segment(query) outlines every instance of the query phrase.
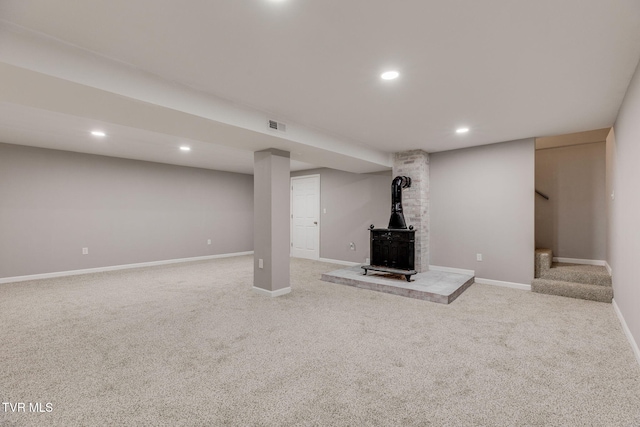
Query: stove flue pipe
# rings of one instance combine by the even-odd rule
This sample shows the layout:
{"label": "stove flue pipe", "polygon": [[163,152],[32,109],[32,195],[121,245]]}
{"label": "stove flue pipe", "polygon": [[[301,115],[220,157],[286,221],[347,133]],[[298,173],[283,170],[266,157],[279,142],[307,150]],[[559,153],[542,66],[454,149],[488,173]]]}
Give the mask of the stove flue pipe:
{"label": "stove flue pipe", "polygon": [[402,202],[402,189],[407,188],[411,186],[411,178],[406,176],[396,176],[392,182],[392,200],[391,215],[388,227],[388,229],[407,229],[403,213]]}

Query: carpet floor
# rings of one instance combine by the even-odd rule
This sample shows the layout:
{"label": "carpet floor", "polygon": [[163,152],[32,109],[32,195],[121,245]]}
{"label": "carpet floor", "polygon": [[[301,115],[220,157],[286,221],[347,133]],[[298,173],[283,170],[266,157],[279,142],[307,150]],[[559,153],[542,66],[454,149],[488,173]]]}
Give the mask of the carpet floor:
{"label": "carpet floor", "polygon": [[[291,273],[292,293],[275,299],[252,293],[252,257],[231,258],[0,285],[0,319],[3,329],[0,345],[0,400],[11,405],[0,406],[0,424],[12,426],[136,425],[387,426],[640,426],[640,370],[611,305],[485,285],[474,284],[449,306],[319,281],[320,275],[339,267],[329,264],[292,258]],[[11,412],[12,404],[26,403],[25,412]],[[41,403],[43,411],[29,412],[29,403]]]}

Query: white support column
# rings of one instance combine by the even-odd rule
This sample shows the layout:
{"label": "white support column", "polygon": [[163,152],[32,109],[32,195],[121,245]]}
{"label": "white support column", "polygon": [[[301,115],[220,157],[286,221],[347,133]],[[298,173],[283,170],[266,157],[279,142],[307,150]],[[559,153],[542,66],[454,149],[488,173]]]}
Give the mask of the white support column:
{"label": "white support column", "polygon": [[409,176],[412,181],[410,188],[403,189],[402,199],[403,211],[407,226],[412,225],[416,231],[415,254],[415,266],[418,273],[428,271],[429,261],[429,154],[421,150],[413,150],[394,154],[393,177],[399,176]]}
{"label": "white support column", "polygon": [[285,151],[273,149],[254,152],[254,281],[253,290],[260,294],[274,297],[290,293],[290,193],[289,189],[290,177],[290,153]]}

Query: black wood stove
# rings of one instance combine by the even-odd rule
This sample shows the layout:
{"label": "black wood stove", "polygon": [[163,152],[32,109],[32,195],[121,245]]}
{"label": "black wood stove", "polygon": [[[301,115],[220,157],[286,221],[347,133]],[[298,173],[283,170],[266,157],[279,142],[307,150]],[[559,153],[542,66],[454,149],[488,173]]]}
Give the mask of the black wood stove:
{"label": "black wood stove", "polygon": [[384,229],[370,225],[370,265],[362,266],[365,275],[371,270],[403,275],[409,282],[411,275],[417,274],[415,267],[415,231],[411,225],[407,230],[402,207],[402,188],[407,188],[411,186],[411,178],[404,176],[397,176],[392,182],[392,202],[391,215],[388,228]]}

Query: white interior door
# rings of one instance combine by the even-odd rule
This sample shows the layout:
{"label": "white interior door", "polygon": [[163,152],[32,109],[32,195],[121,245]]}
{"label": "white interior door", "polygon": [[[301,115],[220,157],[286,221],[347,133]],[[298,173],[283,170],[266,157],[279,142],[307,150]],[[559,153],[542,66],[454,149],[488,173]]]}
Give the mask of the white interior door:
{"label": "white interior door", "polygon": [[311,175],[291,178],[291,256],[300,258],[319,259],[319,232],[320,228],[319,219],[320,189],[320,175]]}

